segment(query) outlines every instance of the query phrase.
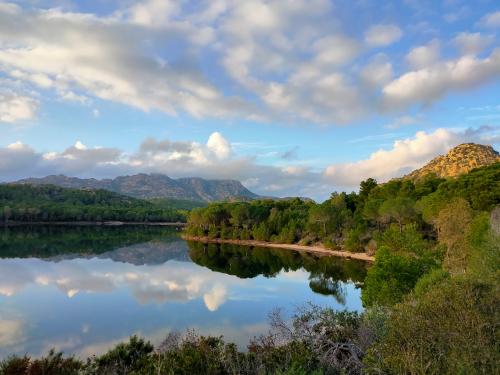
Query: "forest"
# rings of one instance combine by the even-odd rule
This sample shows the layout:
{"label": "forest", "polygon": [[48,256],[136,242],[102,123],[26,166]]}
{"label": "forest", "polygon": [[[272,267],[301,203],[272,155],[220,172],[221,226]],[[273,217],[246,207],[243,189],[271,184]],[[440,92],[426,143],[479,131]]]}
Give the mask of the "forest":
{"label": "forest", "polygon": [[[406,179],[395,179],[380,185],[372,178],[360,183],[359,193],[332,193],[329,199],[319,204],[297,198],[285,200],[259,200],[248,202],[226,203],[212,203],[208,207],[195,209],[190,212],[186,233],[193,236],[228,239],[257,240],[286,243],[298,243],[306,245],[319,242],[327,247],[357,252],[361,251],[374,252],[378,245],[394,245],[389,238],[397,232],[401,235],[410,236],[412,241],[417,241],[416,246],[424,247],[436,241],[437,235],[436,221],[440,210],[451,203],[460,202],[475,212],[489,211],[500,202],[500,163],[475,170],[456,179],[445,180],[431,175],[417,181]],[[422,237],[420,243],[415,237]]]}
{"label": "forest", "polygon": [[[251,339],[245,351],[221,337],[204,337],[191,330],[183,334],[171,332],[159,347],[134,336],[100,356],[90,358],[85,362],[53,351],[39,359],[15,355],[0,363],[0,374],[172,374],[479,374],[496,374],[500,360],[500,310],[500,163],[472,171],[455,179],[441,179],[431,176],[416,181],[399,179],[381,185],[371,178],[362,182],[358,193],[335,193],[325,202],[318,204],[297,199],[277,201],[263,200],[244,203],[219,203],[192,210],[187,231],[190,235],[220,238],[254,239],[292,243],[322,243],[327,247],[374,253],[375,259],[365,275],[361,270],[363,313],[357,313],[310,306],[301,306],[289,320],[276,310],[269,317],[270,329],[267,334]],[[216,270],[231,269],[234,274],[251,277],[253,261],[269,265],[269,275],[277,271],[275,260],[268,250],[259,250],[251,257],[232,251],[230,247],[214,248],[200,244],[190,251],[194,260]],[[293,258],[281,261],[293,269]],[[318,290],[326,284],[321,280]]]}
{"label": "forest", "polygon": [[63,188],[51,185],[0,185],[0,222],[78,222],[82,221],[95,222],[115,221],[132,222],[184,222],[186,218],[186,210],[177,207],[186,207],[186,202],[178,202],[176,207],[173,202],[166,201],[152,202],[125,196],[105,190],[87,190]]}

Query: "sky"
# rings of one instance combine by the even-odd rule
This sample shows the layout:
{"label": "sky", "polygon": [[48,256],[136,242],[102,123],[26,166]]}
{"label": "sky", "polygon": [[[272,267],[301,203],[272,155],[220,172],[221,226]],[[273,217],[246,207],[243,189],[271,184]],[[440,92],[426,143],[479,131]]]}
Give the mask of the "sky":
{"label": "sky", "polygon": [[76,1],[28,0],[0,3],[0,182],[59,173],[70,176],[104,178],[140,173],[160,173],[175,177],[195,176],[218,179],[239,179],[248,189],[265,196],[306,196],[322,201],[334,190],[354,191],[362,180],[372,176],[381,182],[404,175],[461,142],[476,142],[500,148],[500,8],[498,1],[424,0],[387,1],[277,0],[167,0],[123,1],[103,0]]}

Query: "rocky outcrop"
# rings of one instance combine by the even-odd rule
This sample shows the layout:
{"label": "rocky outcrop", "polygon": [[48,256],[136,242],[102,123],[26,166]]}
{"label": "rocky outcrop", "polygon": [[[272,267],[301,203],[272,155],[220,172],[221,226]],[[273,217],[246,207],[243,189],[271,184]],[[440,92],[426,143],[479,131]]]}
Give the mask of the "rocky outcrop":
{"label": "rocky outcrop", "polygon": [[430,174],[445,178],[450,177],[455,177],[467,173],[476,168],[486,166],[500,161],[500,154],[490,146],[471,143],[465,143],[452,148],[446,155],[442,155],[435,158],[421,168],[414,171],[404,178],[419,179]]}

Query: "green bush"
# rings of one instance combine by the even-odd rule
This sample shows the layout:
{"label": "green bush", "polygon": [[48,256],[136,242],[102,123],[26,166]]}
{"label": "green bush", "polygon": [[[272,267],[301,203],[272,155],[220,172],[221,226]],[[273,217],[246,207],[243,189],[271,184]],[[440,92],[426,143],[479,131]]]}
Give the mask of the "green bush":
{"label": "green bush", "polygon": [[123,374],[134,373],[145,374],[151,370],[151,364],[149,358],[154,349],[153,345],[149,342],[135,336],[131,336],[128,343],[123,343],[119,344],[105,354],[96,358],[93,362],[89,362],[87,369],[87,374]]}
{"label": "green bush", "polygon": [[417,282],[414,289],[416,296],[422,296],[433,287],[441,282],[442,282],[450,277],[449,273],[441,268],[437,268],[432,270],[428,273],[422,276]]}
{"label": "green bush", "polygon": [[220,233],[218,228],[216,227],[211,227],[208,231],[207,236],[211,239],[215,239],[220,237]]}
{"label": "green bush", "polygon": [[370,349],[370,354],[366,358],[365,362],[368,367],[367,373],[402,374],[497,374],[500,361],[500,343],[498,335],[500,296],[499,283],[493,284],[482,283],[466,277],[455,277],[436,284],[417,298],[413,298],[395,307],[388,322],[388,331],[383,340]]}
{"label": "green bush", "polygon": [[365,286],[362,292],[362,300],[364,306],[382,305],[392,305],[402,300],[403,296],[413,289],[418,279],[431,268],[434,266],[431,261],[425,259],[421,259],[408,255],[393,254],[387,247],[380,247],[376,253],[374,265],[368,271],[365,281]]}
{"label": "green bush", "polygon": [[366,231],[363,227],[357,227],[352,229],[348,231],[344,244],[345,249],[352,252],[363,252],[365,243],[362,238]]}
{"label": "green bush", "polygon": [[392,225],[387,229],[383,233],[378,240],[378,245],[385,246],[391,250],[391,252],[410,253],[421,255],[429,246],[428,242],[424,240],[422,234],[417,229],[416,224],[404,225],[401,229],[396,225]]}
{"label": "green bush", "polygon": [[83,363],[73,357],[64,358],[62,353],[51,350],[47,356],[39,359],[32,359],[27,356],[22,357],[12,356],[0,362],[0,375],[79,375],[84,366]]}

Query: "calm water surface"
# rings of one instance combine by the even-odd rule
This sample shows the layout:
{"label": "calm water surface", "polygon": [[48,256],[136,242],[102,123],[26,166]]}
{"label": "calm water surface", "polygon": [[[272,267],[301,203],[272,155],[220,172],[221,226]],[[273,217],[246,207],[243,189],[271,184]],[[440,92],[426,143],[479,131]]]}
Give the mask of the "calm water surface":
{"label": "calm water surface", "polygon": [[53,227],[0,228],[0,359],[12,353],[42,355],[52,348],[83,357],[102,352],[133,334],[139,334],[158,344],[172,329],[182,331],[187,328],[195,328],[199,333],[221,335],[245,348],[249,338],[267,332],[267,314],[277,306],[291,313],[295,307],[308,303],[332,306],[337,309],[362,310],[359,285],[366,273],[365,265],[360,262],[328,257],[320,258],[291,251],[254,248],[230,245],[206,245],[182,241],[175,229],[156,227]]}

